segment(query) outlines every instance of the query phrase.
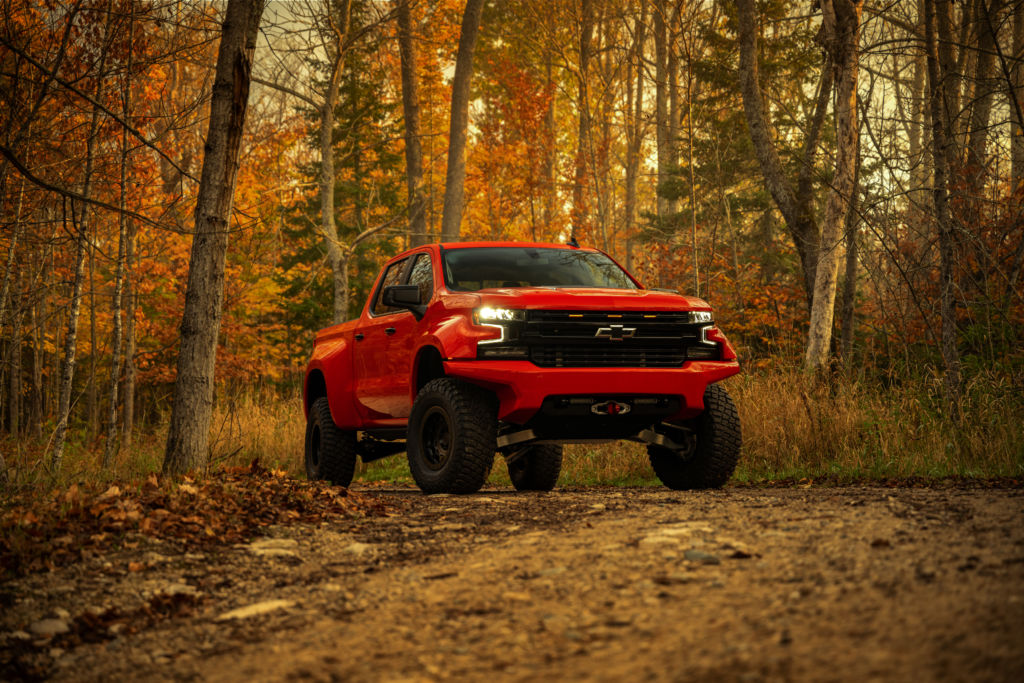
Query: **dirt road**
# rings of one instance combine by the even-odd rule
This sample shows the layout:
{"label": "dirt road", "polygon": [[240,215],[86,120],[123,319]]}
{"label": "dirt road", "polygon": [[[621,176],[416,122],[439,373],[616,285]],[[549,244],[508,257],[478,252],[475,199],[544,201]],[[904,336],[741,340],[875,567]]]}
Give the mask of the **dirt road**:
{"label": "dirt road", "polygon": [[425,496],[411,490],[368,493],[385,504],[390,514],[321,525],[272,527],[265,538],[200,553],[156,541],[4,585],[0,648],[7,649],[7,677],[45,676],[60,680],[198,679],[221,680],[718,680],[1024,680],[1024,490],[978,488],[895,489],[853,487],[798,489],[727,489],[719,492],[681,493],[655,489],[608,489],[531,494],[491,490],[469,497]]}

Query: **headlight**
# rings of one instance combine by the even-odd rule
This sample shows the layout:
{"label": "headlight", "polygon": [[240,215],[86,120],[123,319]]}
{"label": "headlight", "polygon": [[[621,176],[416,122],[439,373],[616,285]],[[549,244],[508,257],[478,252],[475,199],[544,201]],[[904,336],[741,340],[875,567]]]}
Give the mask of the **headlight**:
{"label": "headlight", "polygon": [[713,314],[709,311],[691,311],[689,314],[689,323],[713,323]]}
{"label": "headlight", "polygon": [[489,307],[485,306],[474,310],[473,315],[474,323],[479,324],[484,323],[505,322],[520,321],[525,319],[525,312],[521,310],[503,308]]}

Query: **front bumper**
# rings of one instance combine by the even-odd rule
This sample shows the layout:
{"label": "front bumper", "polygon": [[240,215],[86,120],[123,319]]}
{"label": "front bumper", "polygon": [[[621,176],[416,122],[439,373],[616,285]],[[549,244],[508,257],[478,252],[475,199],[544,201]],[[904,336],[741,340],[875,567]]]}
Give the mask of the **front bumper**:
{"label": "front bumper", "polygon": [[515,424],[524,425],[537,413],[546,397],[570,395],[614,397],[618,395],[654,395],[679,397],[681,404],[679,412],[667,419],[685,419],[695,417],[704,411],[703,395],[707,385],[739,373],[739,364],[735,361],[688,361],[680,368],[541,368],[526,360],[505,361],[493,360],[451,360],[443,362],[446,376],[461,378],[494,392],[500,400],[498,419]]}

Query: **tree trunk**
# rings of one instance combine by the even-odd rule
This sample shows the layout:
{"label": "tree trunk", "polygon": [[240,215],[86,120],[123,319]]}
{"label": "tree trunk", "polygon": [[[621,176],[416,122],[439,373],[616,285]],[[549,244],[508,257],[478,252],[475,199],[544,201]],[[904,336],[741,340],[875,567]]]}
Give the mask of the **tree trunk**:
{"label": "tree trunk", "polygon": [[952,221],[948,204],[948,188],[950,168],[952,125],[944,110],[944,103],[948,101],[946,91],[947,83],[940,56],[941,50],[937,43],[937,23],[941,23],[944,14],[935,6],[948,3],[948,0],[925,0],[926,20],[926,43],[932,124],[934,182],[933,187],[933,196],[939,236],[940,265],[941,317],[942,322],[941,349],[945,372],[944,382],[947,401],[950,412],[954,419],[959,419],[960,367],[956,341],[954,286],[952,265],[953,255]]}
{"label": "tree trunk", "polygon": [[238,157],[247,109],[252,63],[264,0],[229,0],[219,48],[202,171],[195,212],[195,232],[191,253],[172,410],[163,469],[165,473],[178,474],[205,467],[208,461],[208,442],[214,395],[214,369],[224,295],[224,271],[233,198],[239,165]]}
{"label": "tree trunk", "polygon": [[624,202],[625,256],[626,269],[632,273],[632,237],[637,218],[637,181],[639,173],[640,156],[643,140],[643,53],[645,34],[646,4],[641,2],[640,13],[634,23],[634,40],[632,62],[636,70],[634,90],[634,75],[627,71],[626,77],[627,93],[627,147],[625,169],[625,198]]}
{"label": "tree trunk", "polygon": [[587,153],[591,132],[588,80],[589,66],[592,50],[593,21],[593,0],[582,0],[580,7],[579,40],[578,44],[577,103],[578,125],[576,150],[574,160],[574,172],[571,215],[570,240],[577,240],[577,235],[583,236],[589,223],[589,212],[586,201]]}
{"label": "tree trunk", "polygon": [[137,350],[136,331],[136,316],[137,300],[134,272],[136,229],[133,223],[129,221],[125,258],[125,313],[126,317],[124,358],[125,362],[122,431],[122,448],[126,450],[131,448],[134,423],[135,392],[137,371],[135,355]]}
{"label": "tree trunk", "polygon": [[[121,138],[119,192],[119,234],[112,309],[113,319],[110,385],[106,440],[103,458],[103,465],[105,469],[110,466],[117,443],[118,430],[117,409],[118,390],[122,366],[121,362],[122,342],[122,303],[125,274],[128,234],[128,221],[125,211],[127,207],[128,169],[129,150],[127,129],[123,129]],[[122,86],[121,99],[122,118],[127,122],[130,110],[132,53],[129,49],[126,59],[126,72]],[[132,46],[134,30],[134,16],[129,16],[128,45]]]}
{"label": "tree trunk", "polygon": [[[926,68],[926,59],[925,50],[915,48],[914,53],[911,101],[911,113],[908,133],[911,171],[910,176],[911,191],[909,195],[912,204],[919,212],[924,207],[927,195],[926,186],[931,176],[931,170],[928,156],[923,149],[923,130],[926,107],[925,84]],[[924,15],[923,0],[917,0],[917,24],[923,36],[924,30]]]}
{"label": "tree trunk", "polygon": [[1020,117],[1020,109],[1012,104],[1014,100],[1020,104],[1024,104],[1024,57],[1024,12],[1019,9],[1014,13],[1013,24],[1013,39],[1012,46],[1014,61],[1012,69],[1011,118],[1013,122],[1011,126],[1011,189],[1016,190],[1024,180],[1024,121]]}
{"label": "tree trunk", "polygon": [[[738,23],[738,36],[740,59],[739,78],[745,114],[754,149],[766,187],[783,217],[792,236],[803,266],[806,286],[815,281],[815,259],[818,249],[818,227],[809,208],[809,203],[799,201],[785,174],[773,141],[773,133],[760,90],[755,9],[754,0],[736,0]],[[808,301],[812,304],[814,287],[807,286]]]}
{"label": "tree trunk", "polygon": [[858,135],[857,144],[857,156],[854,171],[853,186],[845,219],[846,258],[843,293],[841,305],[841,357],[844,366],[848,371],[852,367],[855,324],[855,304],[857,284],[858,246],[857,232],[860,220],[857,209],[859,198],[860,174],[861,159],[860,152],[860,139]]}
{"label": "tree trunk", "polygon": [[321,214],[321,229],[327,251],[333,282],[333,321],[336,325],[347,320],[348,311],[345,303],[348,297],[348,281],[343,277],[341,263],[342,256],[335,216],[335,171],[333,141],[334,123],[341,76],[343,71],[346,45],[349,29],[351,0],[343,0],[337,22],[332,19],[330,2],[324,2],[324,16],[332,33],[335,51],[323,101],[320,108],[320,133],[319,138],[321,157],[320,182]]}
{"label": "tree trunk", "polygon": [[406,171],[408,191],[409,241],[411,247],[423,245],[430,241],[427,230],[423,184],[423,159],[422,152],[417,67],[417,50],[413,34],[409,3],[413,0],[398,0],[396,6],[401,68],[402,99],[405,129],[405,141]]}
{"label": "tree trunk", "polygon": [[[667,91],[668,98],[667,159],[669,175],[679,173],[681,126],[681,109],[679,93],[679,50],[678,45],[680,37],[680,3],[676,2],[671,9],[666,33],[667,37]],[[679,197],[668,199],[667,206],[668,214],[673,215],[678,214],[680,210],[680,202]]]}
{"label": "tree trunk", "polygon": [[[67,330],[64,347],[64,360],[60,382],[58,411],[49,464],[52,472],[57,472],[61,465],[70,416],[71,400],[76,360],[78,326],[84,282],[86,257],[89,246],[89,223],[92,207],[83,201],[79,207],[79,218],[75,221],[75,201],[71,202],[72,219],[77,233],[77,243],[72,294],[68,315]],[[82,190],[82,196],[87,199],[92,195],[92,175],[95,158],[95,149],[100,120],[100,109],[94,106],[91,117],[86,146],[86,159]],[[105,69],[109,45],[107,39],[110,32],[112,17],[109,3],[97,73],[94,99],[99,102],[106,73]]]}
{"label": "tree trunk", "polygon": [[24,314],[22,275],[19,271],[15,284],[15,295],[12,302],[10,372],[8,418],[9,433],[17,440],[21,430],[22,396],[22,345],[23,337],[22,330]]}
{"label": "tree trunk", "polygon": [[463,16],[452,89],[449,143],[444,202],[442,215],[441,236],[442,241],[455,241],[459,240],[464,199],[465,159],[469,112],[470,88],[473,69],[473,58],[481,21],[484,0],[468,0]]}
{"label": "tree trunk", "polygon": [[820,372],[827,369],[831,344],[839,260],[844,239],[844,226],[852,197],[857,161],[857,86],[859,63],[860,16],[863,0],[822,0],[824,38],[836,73],[836,102],[835,107],[837,144],[835,170],[831,190],[828,195],[821,241],[821,250],[817,265],[804,366],[809,370]]}
{"label": "tree trunk", "polygon": [[667,9],[665,0],[658,0],[654,3],[653,14],[653,24],[655,48],[655,114],[657,170],[656,201],[656,210],[659,223],[664,221],[670,213],[670,204],[661,194],[660,190],[667,179],[670,162],[670,135],[668,93],[668,44],[666,15]]}
{"label": "tree trunk", "polygon": [[543,219],[545,234],[551,234],[556,209],[557,197],[556,172],[557,150],[555,124],[555,96],[556,90],[553,78],[553,67],[551,50],[549,46],[545,51],[545,61],[546,93],[549,98],[545,113],[545,154],[544,175],[545,183],[544,192]]}
{"label": "tree trunk", "polygon": [[989,170],[986,163],[989,122],[995,88],[992,80],[995,52],[995,47],[992,32],[988,30],[988,24],[996,25],[1003,0],[993,0],[991,4],[979,2],[977,7],[976,32],[978,39],[978,53],[975,59],[974,86],[974,95],[971,111],[967,150],[968,188],[968,204],[974,208],[966,221],[973,227],[980,218],[979,204]]}

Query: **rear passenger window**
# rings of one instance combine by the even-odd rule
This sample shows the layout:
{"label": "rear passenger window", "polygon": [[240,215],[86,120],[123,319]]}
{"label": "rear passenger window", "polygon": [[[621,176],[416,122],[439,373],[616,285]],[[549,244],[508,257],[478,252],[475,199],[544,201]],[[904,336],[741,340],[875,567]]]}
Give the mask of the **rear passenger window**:
{"label": "rear passenger window", "polygon": [[431,259],[429,254],[422,253],[416,256],[409,277],[408,284],[413,284],[419,286],[420,298],[421,303],[425,305],[429,302],[433,292],[433,275]]}
{"label": "rear passenger window", "polygon": [[400,280],[407,258],[390,265],[387,270],[377,291],[374,297],[374,302],[371,311],[374,315],[379,315],[404,310],[394,307],[383,305],[382,300],[383,290],[389,286],[401,284]]}

